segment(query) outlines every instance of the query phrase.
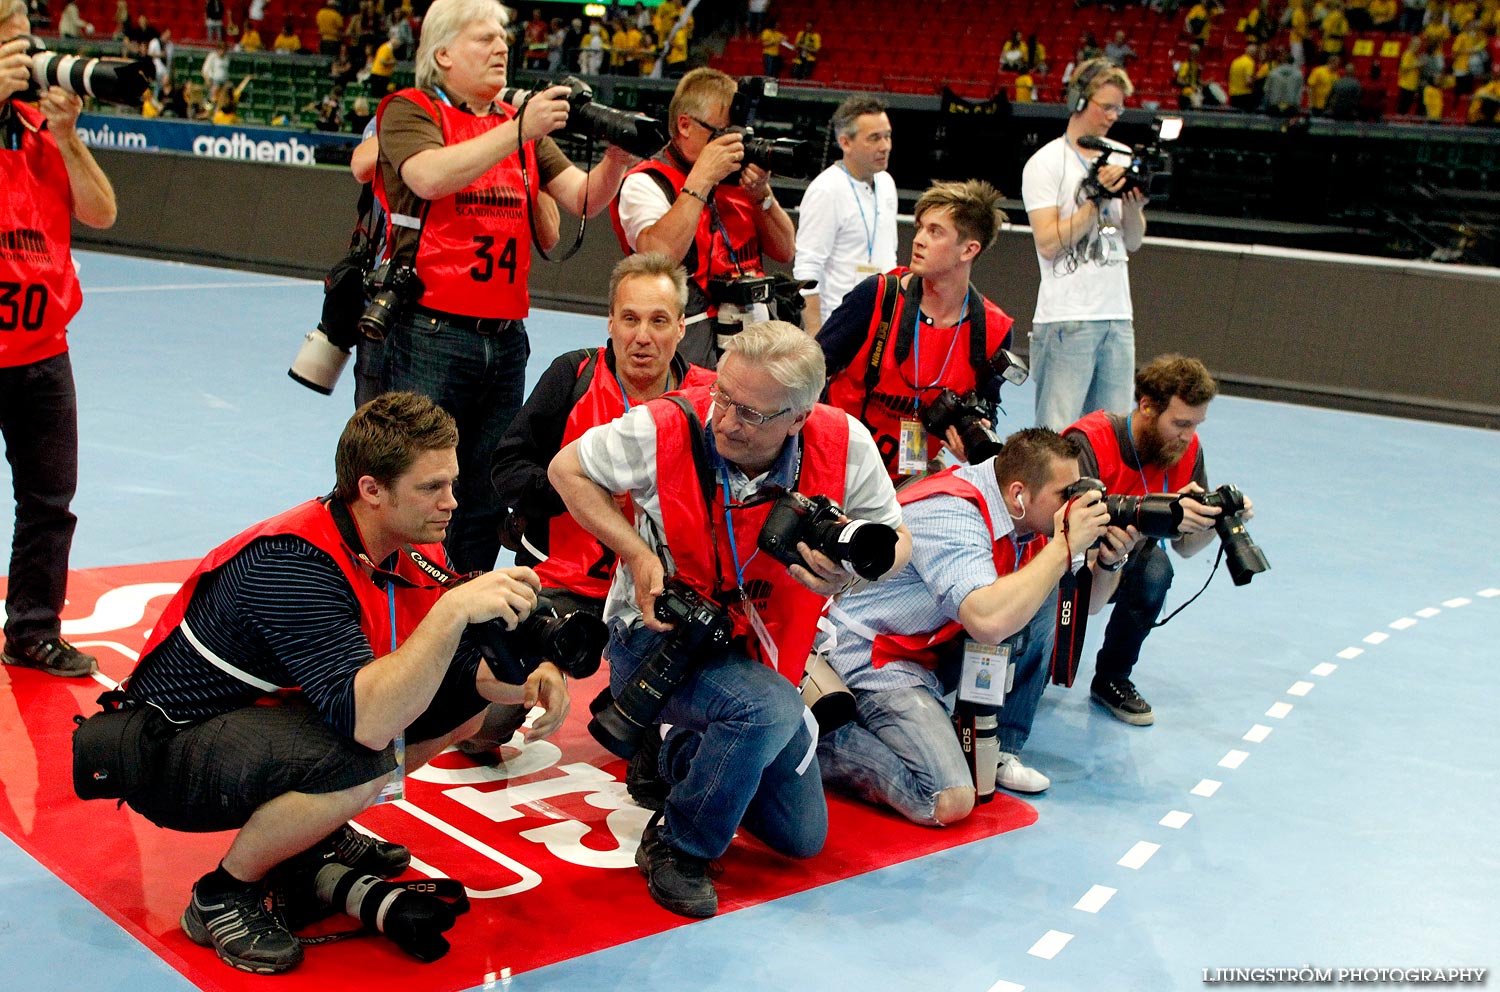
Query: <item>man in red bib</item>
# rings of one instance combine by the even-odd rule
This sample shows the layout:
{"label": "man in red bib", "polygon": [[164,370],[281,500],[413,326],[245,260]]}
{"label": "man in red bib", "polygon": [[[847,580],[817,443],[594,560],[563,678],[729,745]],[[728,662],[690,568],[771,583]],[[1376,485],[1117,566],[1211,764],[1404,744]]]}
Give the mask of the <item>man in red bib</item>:
{"label": "man in red bib", "polygon": [[508,79],[504,8],[495,0],[436,0],[426,14],[416,58],[416,86],[387,97],[378,111],[378,161],[374,186],[388,217],[389,285],[398,286],[399,304],[390,318],[384,350],[383,388],[427,394],[457,419],[460,433],[460,503],[446,546],[459,571],[493,568],[499,549],[498,529],[505,512],[489,482],[489,460],[524,397],[525,366],[530,350],[523,321],[529,312],[528,275],[531,263],[531,222],[542,189],[575,216],[607,208],[633,158],[613,145],[589,174],[571,164],[548,136],[568,121],[567,88],[553,87],[534,95],[519,109],[497,100]]}
{"label": "man in red bib", "polygon": [[76,520],[69,507],[77,485],[77,402],[65,333],[82,302],[70,248],[72,218],[97,229],[112,226],[117,212],[113,188],[76,131],[82,100],[55,85],[42,95],[37,108],[20,101],[32,78],[28,39],[31,29],[25,0],[0,0],[0,432],[11,468],[16,509],[5,613],[3,663],[34,668],[59,676],[80,677],[94,673],[96,660],[62,639],[59,613],[64,606],[69,556]]}
{"label": "man in red bib", "polygon": [[[346,823],[373,802],[400,767],[417,768],[454,742],[472,736],[488,703],[543,705],[530,739],[555,731],[569,710],[565,680],[553,664],[541,662],[522,686],[500,680],[497,669],[519,674],[519,658],[484,664],[476,625],[497,619],[511,629],[536,605],[537,576],[524,566],[487,573],[450,588],[441,544],[455,505],[457,431],[452,418],[426,398],[410,393],[387,393],[357,410],[338,442],[335,491],[256,525],[210,553],[167,606],[127,683],[126,705],[151,715],[136,735],[146,772],[142,785],[124,797],[134,810],[163,828],[193,832],[239,830],[218,868],[199,879],[180,923],[189,937],[241,970],[269,974],[294,968],[303,957],[299,942],[264,910],[268,873],[304,852],[316,851],[360,872],[392,877],[404,871],[411,854],[399,845],[374,842]],[[509,652],[509,645],[485,638],[486,650]]]}
{"label": "man in red bib", "polygon": [[[814,750],[815,726],[797,690],[825,604],[850,575],[844,568],[799,542],[803,563],[786,568],[756,546],[762,525],[776,498],[785,490],[830,496],[852,517],[898,528],[892,571],[905,564],[911,549],[895,497],[868,432],[845,413],[816,402],[824,377],[821,351],[799,328],[781,321],[750,325],[728,342],[715,385],[652,401],[586,433],[559,453],[548,470],[553,484],[577,521],[619,557],[606,605],[612,690],[618,698],[669,634],[654,610],[669,577],[728,610],[735,631],[727,647],[706,649],[667,697],[659,719],[672,730],[655,746],[637,751],[654,759],[650,771],[668,784],[663,809],[646,828],[636,860],[657,903],[684,916],[712,916],[718,909],[707,862],[724,854],[741,825],[787,857],[811,857],[821,849],[827,830],[827,811]],[[629,495],[634,519],[622,512],[615,494]]]}

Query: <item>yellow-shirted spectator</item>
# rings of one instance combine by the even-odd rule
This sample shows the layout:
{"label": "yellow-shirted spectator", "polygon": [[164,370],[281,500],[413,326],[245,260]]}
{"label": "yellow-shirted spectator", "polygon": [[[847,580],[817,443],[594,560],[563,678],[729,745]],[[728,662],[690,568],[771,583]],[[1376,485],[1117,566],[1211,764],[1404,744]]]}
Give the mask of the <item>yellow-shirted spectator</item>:
{"label": "yellow-shirted spectator", "polygon": [[1311,34],[1311,23],[1310,0],[1293,0],[1288,28],[1289,46],[1293,64],[1299,67],[1304,66],[1306,59],[1306,44]]}
{"label": "yellow-shirted spectator", "polygon": [[1421,73],[1423,58],[1422,50],[1424,43],[1420,35],[1412,35],[1400,57],[1397,73],[1397,86],[1398,90],[1396,112],[1399,116],[1410,114],[1416,106],[1421,86]]}
{"label": "yellow-shirted spectator", "polygon": [[686,72],[689,50],[689,44],[695,25],[694,18],[688,16],[681,29],[672,36],[666,48],[664,63],[666,76],[670,78],[679,78]]}
{"label": "yellow-shirted spectator", "polygon": [[1443,119],[1444,109],[1444,99],[1443,88],[1438,80],[1428,80],[1423,87],[1422,99],[1424,114],[1427,119],[1436,121]]}
{"label": "yellow-shirted spectator", "polygon": [[1199,44],[1206,44],[1212,29],[1212,20],[1222,9],[1217,2],[1206,3],[1202,0],[1198,0],[1189,10],[1184,21],[1184,33],[1188,36],[1197,40]]}
{"label": "yellow-shirted spectator", "polygon": [[278,52],[285,52],[290,53],[302,51],[301,41],[291,20],[286,20],[281,32],[273,41],[273,49]]}
{"label": "yellow-shirted spectator", "polygon": [[1255,83],[1257,76],[1257,50],[1254,44],[1247,46],[1244,52],[1231,61],[1227,74],[1227,88],[1230,105],[1236,109],[1245,112],[1252,112],[1256,111]]}
{"label": "yellow-shirted spectator", "polygon": [[1029,103],[1035,100],[1035,80],[1030,72],[1023,72],[1017,76],[1014,82],[1014,94],[1013,103]]}
{"label": "yellow-shirted spectator", "polygon": [[1350,30],[1350,24],[1343,10],[1342,4],[1335,2],[1331,7],[1321,23],[1321,50],[1326,55],[1342,54],[1345,47],[1345,40]]}
{"label": "yellow-shirted spectator", "polygon": [[626,22],[618,22],[610,38],[611,51],[610,58],[610,64],[615,74],[625,74],[624,69],[632,48]]}
{"label": "yellow-shirted spectator", "polygon": [[1307,81],[1308,107],[1315,113],[1321,113],[1325,110],[1333,84],[1339,76],[1340,57],[1336,55],[1330,55],[1324,63],[1314,68],[1309,74]]}
{"label": "yellow-shirted spectator", "polygon": [[784,63],[784,44],[786,40],[786,35],[777,29],[774,20],[768,22],[766,27],[761,32],[761,40],[764,75],[774,78],[780,76]]}
{"label": "yellow-shirted spectator", "polygon": [[345,20],[337,7],[338,0],[326,0],[325,5],[316,12],[315,21],[320,41],[320,53],[331,56],[337,54],[344,34]]}
{"label": "yellow-shirted spectator", "polygon": [[1450,53],[1455,92],[1461,96],[1471,93],[1476,83],[1475,70],[1483,71],[1483,55],[1486,43],[1486,37],[1479,25],[1477,18],[1470,18],[1465,27],[1453,40]]}
{"label": "yellow-shirted spectator", "polygon": [[238,47],[241,52],[258,52],[264,49],[263,41],[258,30],[254,27],[247,24],[240,36]]}
{"label": "yellow-shirted spectator", "polygon": [[1454,0],[1449,9],[1448,22],[1450,29],[1456,32],[1461,29],[1477,16],[1478,6],[1473,0]]}
{"label": "yellow-shirted spectator", "polygon": [[1488,32],[1500,31],[1500,0],[1482,0],[1478,16],[1482,27]]}
{"label": "yellow-shirted spectator", "polygon": [[1369,13],[1373,29],[1378,30],[1395,30],[1400,8],[1399,0],[1371,0],[1369,7]]}
{"label": "yellow-shirted spectator", "polygon": [[663,0],[652,16],[652,25],[659,39],[665,39],[683,10],[682,6],[674,0]]}
{"label": "yellow-shirted spectator", "polygon": [[1202,106],[1202,86],[1201,65],[1199,61],[1200,46],[1194,44],[1189,47],[1188,57],[1178,64],[1175,74],[1175,84],[1179,91],[1179,109],[1188,109]]}
{"label": "yellow-shirted spectator", "polygon": [[1467,114],[1467,123],[1472,124],[1494,126],[1500,122],[1500,72],[1497,72],[1472,95]]}
{"label": "yellow-shirted spectator", "polygon": [[814,28],[813,21],[808,21],[802,31],[798,33],[794,42],[796,53],[793,66],[793,74],[795,78],[802,79],[810,78],[815,68],[822,45],[821,36]]}

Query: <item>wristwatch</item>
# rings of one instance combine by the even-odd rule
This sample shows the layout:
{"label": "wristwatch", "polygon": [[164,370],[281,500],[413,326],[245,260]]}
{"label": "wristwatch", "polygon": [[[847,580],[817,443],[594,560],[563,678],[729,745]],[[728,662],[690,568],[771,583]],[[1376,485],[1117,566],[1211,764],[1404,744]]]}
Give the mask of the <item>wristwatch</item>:
{"label": "wristwatch", "polygon": [[769,212],[773,209],[777,202],[772,192],[768,190],[765,198],[760,205],[760,209],[764,212]]}
{"label": "wristwatch", "polygon": [[1112,573],[1120,571],[1129,560],[1128,551],[1112,564],[1107,565],[1096,559],[1098,566],[1104,571]]}

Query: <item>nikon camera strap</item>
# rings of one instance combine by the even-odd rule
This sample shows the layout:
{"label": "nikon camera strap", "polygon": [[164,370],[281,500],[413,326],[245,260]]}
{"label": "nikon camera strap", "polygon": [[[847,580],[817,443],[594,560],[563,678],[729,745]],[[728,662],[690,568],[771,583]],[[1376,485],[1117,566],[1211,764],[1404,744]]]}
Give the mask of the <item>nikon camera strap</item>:
{"label": "nikon camera strap", "polygon": [[877,288],[877,309],[880,315],[868,359],[864,380],[864,395],[858,420],[866,422],[868,407],[880,377],[880,369],[896,307],[901,295],[899,276],[888,273],[881,276]]}

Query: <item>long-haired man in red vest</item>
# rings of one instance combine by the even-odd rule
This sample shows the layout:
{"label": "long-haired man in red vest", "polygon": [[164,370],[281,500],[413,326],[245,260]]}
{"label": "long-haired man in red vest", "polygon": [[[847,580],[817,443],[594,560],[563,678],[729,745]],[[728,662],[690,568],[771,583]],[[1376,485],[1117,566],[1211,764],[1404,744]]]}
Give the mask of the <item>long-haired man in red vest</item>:
{"label": "long-haired man in red vest", "polygon": [[[741,825],[784,856],[806,858],[818,853],[827,834],[827,810],[814,749],[816,728],[797,690],[827,600],[853,576],[837,563],[799,542],[803,563],[785,567],[756,545],[771,504],[785,490],[830,496],[852,517],[899,529],[892,572],[906,563],[911,547],[891,485],[867,431],[845,413],[816,402],[825,374],[820,350],[805,333],[787,322],[751,324],[728,342],[713,388],[692,389],[642,405],[563,448],[548,469],[554,485],[578,523],[617,553],[619,562],[606,604],[612,691],[618,696],[670,634],[654,610],[669,578],[728,609],[735,631],[728,647],[709,650],[665,698],[660,720],[671,732],[636,753],[667,785],[663,808],[646,827],[636,858],[654,900],[685,916],[713,916],[718,906],[707,863],[723,855]],[[625,515],[615,495],[628,495],[634,513]]]}
{"label": "long-haired man in red vest", "polygon": [[[1063,433],[1080,443],[1082,472],[1103,480],[1110,494],[1184,493],[1205,492],[1208,484],[1202,448],[1196,434],[1218,389],[1216,382],[1201,361],[1174,354],[1161,355],[1135,373],[1136,408],[1122,415],[1101,410],[1083,417]],[[1096,662],[1090,695],[1121,721],[1138,726],[1152,725],[1155,713],[1130,680],[1144,641],[1161,611],[1175,571],[1160,541],[1141,538],[1133,549],[1113,599],[1114,606]],[[1183,520],[1171,546],[1182,557],[1194,556],[1215,538],[1214,524],[1221,510],[1185,498]],[[1247,498],[1245,520],[1254,515]]]}
{"label": "long-haired man in red vest", "polygon": [[143,786],[125,797],[134,810],[163,828],[193,832],[238,830],[219,866],[198,880],[180,923],[189,937],[240,970],[270,974],[294,968],[303,958],[299,941],[264,910],[268,872],[304,852],[314,851],[363,872],[391,877],[404,871],[411,854],[399,845],[373,841],[346,823],[375,800],[400,765],[414,768],[476,731],[488,703],[543,705],[530,738],[545,736],[560,726],[569,706],[565,680],[552,663],[540,663],[523,686],[501,681],[483,660],[472,625],[497,619],[512,628],[535,606],[538,580],[528,567],[496,570],[447,588],[441,543],[455,507],[457,431],[452,418],[426,398],[412,393],[386,393],[357,410],[337,444],[335,491],[254,526],[209,554],[164,610],[128,683],[126,704],[152,714],[138,734],[148,770]]}
{"label": "long-haired man in red vest", "polygon": [[626,178],[612,210],[616,232],[626,252],[659,251],[686,265],[689,277],[688,326],[682,350],[689,361],[712,368],[718,358],[716,321],[737,330],[741,322],[767,319],[764,303],[747,308],[716,298],[711,282],[764,275],[762,255],[787,264],[795,255],[795,227],[775,198],[768,171],[744,161],[744,138],[739,132],[725,132],[737,89],[735,79],[718,70],[704,67],[689,71],[678,83],[668,110],[669,144],[656,156],[636,166]]}
{"label": "long-haired man in red vest", "polygon": [[390,317],[384,349],[383,388],[427,394],[457,419],[460,433],[460,503],[446,546],[459,571],[492,568],[499,550],[498,528],[505,512],[489,481],[489,458],[524,399],[524,374],[530,348],[523,321],[529,312],[528,276],[531,264],[531,215],[540,209],[537,193],[544,190],[572,215],[606,208],[633,158],[613,145],[589,174],[571,164],[548,135],[567,124],[567,88],[554,86],[534,95],[520,109],[497,100],[507,81],[506,10],[497,0],[436,0],[425,15],[416,60],[416,87],[393,94],[379,106],[375,190],[387,214],[389,273],[411,273],[415,279],[396,277],[400,302]]}
{"label": "long-haired man in red vest", "polygon": [[[1108,525],[1108,512],[1096,492],[1069,503],[1064,490],[1079,478],[1078,446],[1047,429],[1033,428],[1010,435],[998,455],[981,463],[951,468],[904,487],[898,497],[914,543],[911,563],[888,581],[852,592],[829,610],[837,637],[828,662],[855,695],[858,717],[820,741],[819,758],[827,785],[892,808],[923,825],[946,825],[967,816],[977,799],[973,777],[943,698],[957,686],[958,699],[998,707],[996,735],[1000,754],[994,784],[1017,792],[1038,793],[1051,785],[1047,776],[1020,761],[1047,678],[1055,632],[1059,581],[1071,570],[1092,566],[1098,603],[1109,596],[1135,533]],[[1108,542],[1091,550],[1101,536]]]}
{"label": "long-haired man in red vest", "polygon": [[66,336],[67,326],[82,302],[70,248],[72,218],[97,229],[112,226],[117,212],[113,188],[79,136],[76,125],[83,102],[55,85],[42,94],[38,107],[20,101],[32,77],[28,38],[31,31],[26,0],[0,0],[0,433],[11,468],[16,510],[5,610],[3,663],[39,669],[56,676],[83,677],[96,670],[95,659],[62,639],[59,614],[65,602],[68,562],[76,520],[69,507],[77,485],[77,402]]}
{"label": "long-haired man in red vest", "polygon": [[870,428],[892,478],[922,474],[946,444],[960,460],[967,460],[956,427],[949,427],[946,436],[927,436],[921,412],[948,388],[960,395],[974,391],[988,404],[997,400],[1000,381],[989,368],[988,357],[1009,344],[1013,319],[971,285],[971,271],[979,255],[992,244],[999,229],[1001,194],[987,182],[937,182],[920,197],[915,207],[916,227],[909,266],[866,278],[847,294],[837,310],[826,316],[817,336],[830,373],[828,402],[853,414]]}

